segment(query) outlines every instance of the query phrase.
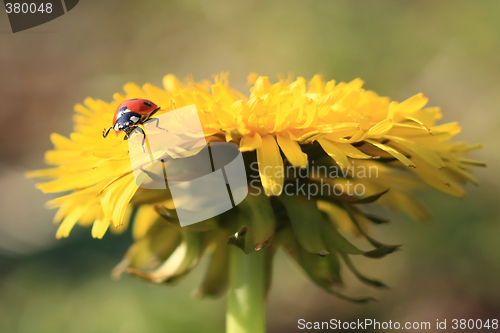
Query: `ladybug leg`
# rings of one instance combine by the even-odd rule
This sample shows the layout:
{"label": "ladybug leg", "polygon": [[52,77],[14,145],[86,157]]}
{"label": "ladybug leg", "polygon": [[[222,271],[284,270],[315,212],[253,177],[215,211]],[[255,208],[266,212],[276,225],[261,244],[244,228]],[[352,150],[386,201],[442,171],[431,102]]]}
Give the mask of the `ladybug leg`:
{"label": "ladybug leg", "polygon": [[143,136],[142,145],[141,143],[142,151],[145,152],[145,146],[144,148],[146,137],[144,130],[140,127],[137,127],[137,130],[141,132]]}
{"label": "ladybug leg", "polygon": [[159,119],[157,118],[151,118],[153,119],[148,119],[152,122],[156,122],[156,128],[160,129],[161,130],[169,132],[167,131],[169,130],[158,126],[159,124]]}
{"label": "ladybug leg", "polygon": [[104,139],[105,138],[106,138],[110,131],[113,127],[109,127],[106,131],[106,129],[104,129],[102,134]]}
{"label": "ladybug leg", "polygon": [[[143,139],[141,145],[142,151],[145,152],[144,143],[145,145],[145,137],[146,139],[144,131],[141,129],[143,128],[137,127],[138,131],[139,129],[142,135],[143,133]],[[130,134],[132,133],[126,133],[123,139],[126,140],[130,139]]]}
{"label": "ladybug leg", "polygon": [[157,118],[152,118],[152,116],[156,114],[159,109],[160,111],[160,107],[158,107],[158,108],[151,112],[148,116],[144,121],[144,122],[149,121],[155,121],[156,123],[156,128],[163,130],[168,132],[168,130],[164,128],[159,127],[159,119]]}

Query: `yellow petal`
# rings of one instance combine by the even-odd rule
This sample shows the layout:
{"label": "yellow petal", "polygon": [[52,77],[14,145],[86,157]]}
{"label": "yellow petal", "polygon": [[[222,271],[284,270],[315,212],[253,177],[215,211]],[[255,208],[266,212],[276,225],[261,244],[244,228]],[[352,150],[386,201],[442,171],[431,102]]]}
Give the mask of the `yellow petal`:
{"label": "yellow petal", "polygon": [[288,161],[295,167],[307,167],[307,154],[303,153],[300,146],[297,142],[282,134],[277,136],[277,141],[280,147]]}
{"label": "yellow petal", "polygon": [[283,189],[284,176],[283,161],[278,146],[274,137],[270,135],[262,136],[262,146],[257,149],[257,158],[262,185],[267,196],[276,196],[280,195]]}
{"label": "yellow petal", "polygon": [[136,213],[132,229],[132,234],[134,239],[137,240],[143,238],[146,234],[150,228],[158,218],[158,214],[155,210],[152,205],[143,205],[139,207]]}
{"label": "yellow petal", "polygon": [[394,123],[393,119],[387,118],[386,118],[375,125],[369,129],[367,136],[369,138],[379,138],[386,134],[392,127]]}
{"label": "yellow petal", "polygon": [[426,160],[435,167],[439,169],[445,167],[444,163],[441,159],[435,152],[423,145],[421,145],[412,141],[398,137],[388,136],[384,137],[399,144],[406,148],[412,152],[417,154]]}
{"label": "yellow petal", "polygon": [[90,111],[81,104],[76,104],[74,107],[75,112],[79,113],[86,116],[90,118],[94,116],[94,113]]}
{"label": "yellow petal", "polygon": [[67,138],[63,136],[56,133],[52,133],[50,136],[51,141],[54,145],[55,150],[56,149],[75,149],[77,146],[74,142]]}
{"label": "yellow petal", "polygon": [[274,132],[278,132],[286,129],[290,122],[292,113],[291,105],[288,103],[279,103],[276,107],[275,124],[274,128]]}
{"label": "yellow petal", "polygon": [[334,143],[334,145],[345,153],[348,157],[360,159],[372,159],[375,157],[366,154],[362,152],[358,149],[347,143]]}
{"label": "yellow petal", "polygon": [[126,210],[128,204],[135,193],[139,187],[137,185],[134,180],[129,178],[127,180],[128,182],[120,194],[118,199],[114,207],[113,212],[112,219],[115,226],[123,225],[123,220]]}
{"label": "yellow petal", "polygon": [[320,75],[316,75],[310,80],[309,84],[309,88],[308,93],[311,93],[318,94],[322,93],[325,87],[325,83]]}
{"label": "yellow petal", "polygon": [[221,103],[214,103],[212,108],[210,110],[214,115],[220,124],[224,127],[231,127],[234,125],[235,115],[233,110],[229,105]]}
{"label": "yellow petal", "polygon": [[261,136],[256,132],[254,133],[248,134],[243,137],[240,142],[240,151],[244,152],[248,151],[252,151],[261,147],[263,142]]}
{"label": "yellow petal", "polygon": [[338,165],[342,168],[348,168],[350,165],[349,161],[346,154],[345,155],[344,151],[337,147],[334,142],[330,141],[326,139],[321,139],[317,140],[328,155],[333,158]]}
{"label": "yellow petal", "polygon": [[338,124],[331,125],[329,124],[319,125],[315,127],[322,133],[328,133],[329,138],[334,139],[338,139],[343,138],[348,136],[352,136],[359,131],[359,123],[342,123]]}
{"label": "yellow petal", "polygon": [[56,236],[58,239],[69,236],[70,232],[80,217],[81,217],[88,207],[88,205],[79,205],[81,206],[74,207],[63,220],[57,231]]}
{"label": "yellow petal", "polygon": [[65,174],[64,170],[61,170],[61,168],[51,168],[49,169],[35,170],[24,173],[27,178],[53,178]]}
{"label": "yellow petal", "polygon": [[387,135],[403,137],[424,136],[429,136],[435,132],[433,132],[427,128],[426,128],[422,126],[417,126],[414,124],[409,124],[395,123],[390,130],[386,133]]}
{"label": "yellow petal", "polygon": [[368,132],[368,131],[364,129],[360,129],[354,133],[351,137],[347,138],[341,138],[335,139],[331,138],[331,135],[328,136],[328,140],[329,138],[330,140],[342,143],[354,143],[362,141],[366,136]]}
{"label": "yellow petal", "polygon": [[458,180],[463,182],[468,181],[474,184],[474,185],[478,185],[479,183],[478,179],[469,173],[465,170],[452,163],[446,163],[446,168],[444,171],[452,174],[453,177]]}
{"label": "yellow petal", "polygon": [[227,104],[231,104],[238,100],[237,96],[234,95],[234,94],[229,87],[219,82],[211,86],[213,98],[217,101],[220,101]]}
{"label": "yellow petal", "polygon": [[111,163],[98,168],[85,170],[81,172],[68,172],[66,175],[46,183],[37,184],[37,187],[45,193],[58,192],[87,188],[88,187],[111,178],[119,172],[116,168],[117,163]]}
{"label": "yellow petal", "polygon": [[304,123],[300,126],[297,128],[306,128],[310,127],[317,122],[318,115],[317,106],[315,101],[311,99],[307,99],[305,103],[305,113],[306,119]]}
{"label": "yellow petal", "polygon": [[396,120],[397,121],[407,116],[413,112],[419,110],[427,104],[428,100],[423,94],[420,93],[415,95],[400,103],[395,102],[391,103],[389,110],[388,117]]}
{"label": "yellow petal", "polygon": [[158,106],[162,108],[162,110],[170,106],[171,94],[157,86],[147,83],[143,86],[143,89],[150,98],[150,100],[154,101]]}
{"label": "yellow petal", "polygon": [[175,75],[169,74],[170,75],[166,75],[163,79],[163,84],[165,88],[168,92],[172,92],[180,90],[183,88],[183,84],[179,81]]}
{"label": "yellow petal", "polygon": [[144,92],[141,87],[140,87],[136,84],[131,82],[126,84],[125,85],[123,88],[127,95],[127,98],[148,98],[148,97]]}
{"label": "yellow petal", "polygon": [[79,225],[86,227],[87,227],[93,224],[99,214],[102,214],[102,208],[99,202],[96,198],[92,199],[94,200],[90,199],[92,203],[89,207],[80,218],[78,222]]}
{"label": "yellow petal", "polygon": [[359,231],[350,218],[347,212],[343,209],[337,206],[325,201],[318,200],[317,203],[318,209],[326,213],[331,221],[340,229],[344,231],[347,231],[355,235],[359,234]]}
{"label": "yellow petal", "polygon": [[425,160],[417,156],[411,157],[411,159],[417,167],[410,170],[417,175],[424,181],[431,186],[439,190],[444,193],[460,198],[464,197],[465,193],[464,189],[460,186],[447,175],[441,170],[437,170]]}
{"label": "yellow petal", "polygon": [[93,224],[91,232],[93,238],[102,239],[108,229],[110,225],[110,221],[109,219],[105,219],[103,214],[101,213]]}
{"label": "yellow petal", "polygon": [[263,76],[259,76],[261,77],[258,77],[254,85],[251,89],[251,98],[256,97],[261,97],[268,92],[271,86],[271,84],[269,81],[268,77]]}
{"label": "yellow petal", "polygon": [[123,212],[123,217],[121,217],[121,223],[119,224],[114,223],[110,225],[110,230],[113,234],[118,235],[122,234],[127,231],[132,215],[133,211],[134,210],[132,205],[128,204],[125,207],[124,214]]}
{"label": "yellow petal", "polygon": [[434,126],[435,122],[443,117],[442,116],[442,115],[439,107],[428,107],[430,108],[425,108],[418,111],[414,112],[413,116],[426,126],[430,127]]}
{"label": "yellow petal", "polygon": [[388,153],[397,159],[406,166],[409,167],[415,167],[415,165],[403,154],[399,152],[393,148],[378,142],[371,140],[366,140],[367,142],[384,151]]}

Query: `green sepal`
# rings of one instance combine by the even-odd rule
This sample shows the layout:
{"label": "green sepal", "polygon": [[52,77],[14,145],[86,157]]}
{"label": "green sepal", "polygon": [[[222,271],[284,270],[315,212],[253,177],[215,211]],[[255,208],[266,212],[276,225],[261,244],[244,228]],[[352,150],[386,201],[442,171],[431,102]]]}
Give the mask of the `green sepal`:
{"label": "green sepal", "polygon": [[190,272],[199,262],[208,243],[203,237],[209,237],[208,233],[189,232],[185,230],[181,230],[183,238],[180,244],[166,261],[156,269],[151,271],[144,271],[128,267],[127,272],[139,278],[151,283],[160,284],[158,283],[172,284],[178,282]]}
{"label": "green sepal", "polygon": [[167,221],[173,223],[176,225],[180,226],[178,217],[176,212],[175,209],[170,209],[162,205],[155,205],[154,208],[157,213]]}
{"label": "green sepal", "polygon": [[265,284],[266,296],[269,292],[272,284],[273,268],[273,264],[275,255],[277,248],[274,244],[271,244],[262,250],[265,251]]}
{"label": "green sepal", "polygon": [[303,249],[310,253],[317,254],[324,256],[329,253],[326,248],[322,238],[322,216],[317,206],[316,201],[300,196],[289,196],[283,195],[278,198],[284,205],[287,211],[293,233],[298,242]]}
{"label": "green sepal", "polygon": [[366,252],[363,254],[365,257],[372,258],[381,258],[398,250],[399,250],[400,246],[400,245],[383,245],[373,250]]}
{"label": "green sepal", "polygon": [[343,253],[340,253],[340,255],[346,264],[347,266],[356,277],[362,282],[369,285],[379,288],[387,288],[387,286],[383,283],[382,282],[375,279],[366,277],[366,276],[359,272],[352,262],[348,255]]}
{"label": "green sepal", "polygon": [[210,297],[212,298],[217,297],[224,293],[228,285],[229,279],[229,249],[225,241],[227,234],[226,232],[219,232],[217,236],[215,237],[211,246],[215,246],[212,252],[206,273],[202,283],[198,290],[194,292],[194,296],[198,298]]}
{"label": "green sepal", "polygon": [[152,204],[167,200],[172,198],[169,191],[164,190],[160,190],[144,189],[140,188],[132,198],[130,202],[132,205],[136,206],[144,204]]}
{"label": "green sepal", "polygon": [[389,188],[381,192],[362,198],[360,198],[350,195],[344,193],[340,195],[319,195],[318,198],[329,202],[338,205],[341,203],[358,204],[369,204],[374,202],[378,200],[382,196],[387,193],[390,189]]}
{"label": "green sepal", "polygon": [[182,235],[180,231],[173,228],[166,224],[162,219],[158,219],[150,228],[143,239],[147,241],[148,246],[152,254],[152,257],[162,261],[166,260],[172,254],[175,249],[180,243],[182,239]]}
{"label": "green sepal", "polygon": [[387,219],[370,213],[367,213],[361,210],[356,210],[356,212],[360,214],[372,222],[376,224],[385,224],[391,222]]}
{"label": "green sepal", "polygon": [[351,220],[360,232],[373,246],[378,249],[369,252],[367,256],[373,258],[379,258],[391,253],[399,249],[402,245],[390,245],[384,244],[374,239],[366,233],[360,225],[356,217],[352,207],[348,204],[344,203],[343,206],[349,216]]}
{"label": "green sepal", "polygon": [[262,193],[257,195],[250,193],[245,200],[244,200],[238,205],[232,218],[236,219],[238,228],[242,228],[243,226],[247,226],[248,230],[245,236],[245,243],[244,250],[247,254],[253,250],[258,251],[265,247],[276,232],[276,221],[272,207],[269,198]]}
{"label": "green sepal", "polygon": [[190,225],[185,226],[181,226],[175,209],[169,209],[161,205],[155,205],[154,208],[157,213],[170,225],[177,228],[182,228],[182,229],[194,232],[204,232],[212,230],[217,228],[217,223],[216,219],[212,218]]}
{"label": "green sepal", "polygon": [[381,192],[362,198],[356,198],[350,203],[357,204],[368,204],[372,203],[376,201],[382,196],[388,192],[389,192],[390,188],[387,188],[387,189]]}
{"label": "green sepal", "polygon": [[165,261],[174,251],[180,243],[182,237],[179,229],[173,228],[168,225],[160,218],[150,227],[150,228],[144,237],[135,241],[128,250],[123,259],[112,271],[112,276],[119,277],[127,268],[144,269],[150,269],[158,266],[159,262]]}
{"label": "green sepal", "polygon": [[326,217],[325,219],[323,237],[325,243],[329,252],[336,251],[348,254],[355,255],[362,255],[371,258],[381,258],[395,251],[398,248],[394,246],[387,246],[385,245],[369,251],[364,251],[360,249],[347,240]]}
{"label": "green sepal", "polygon": [[245,252],[247,254],[253,251],[253,246],[248,246],[252,243],[247,241],[248,227],[246,226],[242,226],[239,231],[229,237],[227,243],[229,245],[233,245],[239,248]]}
{"label": "green sepal", "polygon": [[329,220],[325,220],[323,224],[323,239],[329,250],[334,249],[344,253],[352,254],[356,255],[363,254],[366,252],[361,250],[347,240],[336,228]]}
{"label": "green sepal", "polygon": [[345,300],[358,303],[364,303],[375,300],[371,297],[353,297],[345,295],[333,289],[333,285],[342,285],[342,280],[340,274],[340,264],[337,257],[330,254],[324,257],[312,254],[307,252],[299,245],[290,229],[286,228],[280,232],[279,243],[282,244],[285,250],[303,270],[315,284],[327,292]]}

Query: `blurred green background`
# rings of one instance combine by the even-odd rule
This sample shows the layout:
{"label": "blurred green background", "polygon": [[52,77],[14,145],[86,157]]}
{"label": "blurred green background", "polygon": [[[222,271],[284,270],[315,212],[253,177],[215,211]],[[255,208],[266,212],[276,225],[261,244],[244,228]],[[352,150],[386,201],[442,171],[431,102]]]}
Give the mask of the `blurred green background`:
{"label": "blurred green background", "polygon": [[130,235],[115,236],[108,233],[103,240],[92,240],[89,229],[76,228],[69,239],[55,241],[56,226],[51,222],[54,211],[46,211],[42,204],[53,196],[45,196],[34,189],[34,181],[22,178],[25,171],[43,167],[43,152],[51,147],[48,135],[54,131],[68,136],[72,125],[73,105],[88,96],[107,100],[127,82],[160,84],[164,74],[173,73],[181,77],[192,75],[196,80],[207,79],[221,71],[230,71],[232,85],[247,92],[246,77],[252,71],[275,79],[277,74],[294,74],[310,78],[318,72],[327,78],[346,81],[359,77],[365,80],[365,87],[398,101],[421,91],[431,99],[429,105],[442,107],[445,121],[459,121],[464,129],[458,138],[472,143],[483,142],[486,147],[471,156],[488,163],[488,169],[477,169],[475,174],[481,181],[481,187],[468,186],[468,197],[458,200],[429,190],[420,197],[435,217],[427,224],[416,223],[402,215],[387,213],[393,223],[373,229],[374,235],[384,242],[404,244],[403,250],[379,260],[361,259],[356,261],[364,272],[388,283],[390,290],[374,290],[354,282],[349,284],[349,294],[374,294],[380,301],[369,305],[350,304],[327,295],[310,283],[285,256],[279,255],[275,263],[274,286],[268,298],[268,332],[298,332],[297,321],[302,318],[308,321],[349,320],[372,318],[382,321],[429,321],[459,319],[500,319],[500,232],[499,213],[500,180],[496,172],[500,166],[498,144],[500,137],[500,0],[469,1],[253,0],[224,1],[220,0],[162,1],[82,0],[76,8],[61,18],[28,31],[12,34],[6,14],[0,13],[0,112],[2,121],[0,157],[0,332],[223,332],[225,300],[197,300],[191,297],[205,270],[200,267],[177,287],[154,287],[126,276],[116,282],[110,278],[110,271],[131,243]]}

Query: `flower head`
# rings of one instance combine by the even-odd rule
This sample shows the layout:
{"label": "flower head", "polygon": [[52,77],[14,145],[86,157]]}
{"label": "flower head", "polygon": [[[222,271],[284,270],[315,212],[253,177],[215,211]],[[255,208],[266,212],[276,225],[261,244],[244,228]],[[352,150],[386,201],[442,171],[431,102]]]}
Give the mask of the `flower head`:
{"label": "flower head", "polygon": [[[28,176],[49,179],[36,186],[44,192],[70,192],[48,203],[49,208],[59,208],[54,220],[60,224],[56,237],[67,237],[75,224],[92,225],[92,237],[102,238],[110,226],[117,231],[123,230],[131,219],[135,242],[115,272],[126,270],[139,277],[155,283],[175,282],[193,269],[205,253],[212,253],[210,266],[200,294],[218,294],[226,284],[229,264],[227,246],[228,241],[248,252],[264,249],[271,258],[276,248],[282,246],[300,265],[313,281],[329,292],[337,294],[332,287],[341,283],[340,258],[363,282],[382,287],[380,282],[365,277],[356,270],[349,259],[350,255],[381,257],[396,250],[399,246],[385,245],[373,239],[366,230],[369,223],[385,223],[385,219],[364,212],[359,205],[375,202],[393,209],[400,209],[419,219],[427,219],[427,213],[412,196],[413,191],[421,187],[423,182],[445,193],[458,197],[465,195],[461,184],[478,181],[467,171],[472,166],[483,164],[465,158],[466,153],[480,146],[450,141],[461,130],[457,123],[435,124],[442,117],[439,108],[425,108],[428,99],[419,93],[399,103],[362,88],[363,82],[359,79],[346,83],[326,82],[317,74],[308,83],[304,78],[282,79],[274,84],[266,77],[253,74],[248,77],[252,85],[249,96],[230,87],[226,74],[221,74],[212,82],[181,82],[170,74],[163,79],[164,89],[146,83],[143,88],[131,83],[124,85],[124,93],[116,93],[111,103],[89,98],[75,106],[74,130],[69,139],[54,133],[51,138],[55,148],[46,154],[46,162],[55,168],[30,172]],[[109,126],[118,105],[126,99],[143,98],[154,101],[160,108],[159,115],[184,106],[195,104],[207,141],[225,141],[237,143],[244,154],[249,179],[257,180],[246,200],[237,207],[215,218],[182,229],[179,225],[169,192],[139,188],[135,182],[130,163],[127,143],[120,137],[110,136],[103,140],[101,130]],[[317,189],[327,186],[362,186],[364,193],[309,193],[314,184]],[[353,246],[339,231],[362,235],[374,249],[365,251]],[[376,176],[366,176],[367,170],[376,170]],[[356,167],[362,167],[365,173],[363,177]],[[307,194],[300,192],[304,186],[309,190]],[[332,175],[333,169],[343,177]],[[287,187],[296,195],[289,195]]]}

